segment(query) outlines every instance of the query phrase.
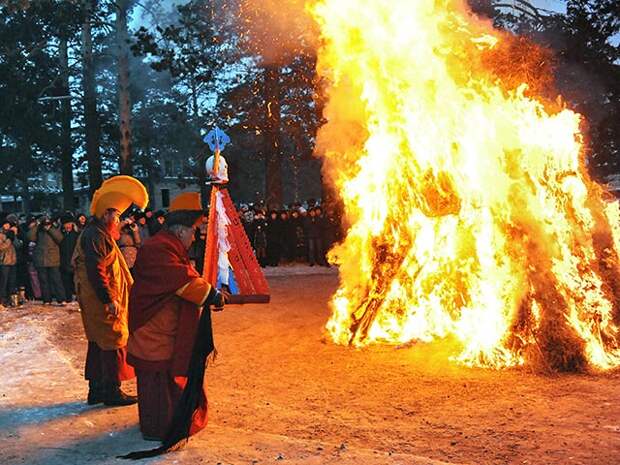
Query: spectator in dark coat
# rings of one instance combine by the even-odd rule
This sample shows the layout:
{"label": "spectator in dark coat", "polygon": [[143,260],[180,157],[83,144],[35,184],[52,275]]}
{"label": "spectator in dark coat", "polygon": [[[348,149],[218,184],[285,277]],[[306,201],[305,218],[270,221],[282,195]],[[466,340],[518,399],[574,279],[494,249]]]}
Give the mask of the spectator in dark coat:
{"label": "spectator in dark coat", "polygon": [[287,210],[282,210],[279,214],[281,225],[280,241],[281,247],[281,259],[287,261],[291,261],[291,244],[289,240],[290,232],[290,227],[289,214]]}
{"label": "spectator in dark coat", "polygon": [[245,205],[241,210],[241,219],[244,230],[249,241],[252,242],[253,234],[254,211]]}
{"label": "spectator in dark coat", "polygon": [[81,233],[79,232],[83,231],[86,226],[88,219],[86,215],[82,213],[78,213],[76,217],[76,221],[75,226],[76,232]]}
{"label": "spectator in dark coat", "polygon": [[198,272],[198,273],[202,275],[204,268],[204,258],[206,245],[206,241],[208,221],[208,212],[203,217],[202,221],[195,231],[195,239],[188,251],[189,256],[191,261]]}
{"label": "spectator in dark coat", "polygon": [[10,229],[17,239],[14,241],[16,253],[16,262],[15,273],[16,281],[15,285],[18,293],[18,301],[19,305],[23,304],[26,299],[26,289],[28,278],[25,249],[26,251],[28,241],[23,232],[23,228],[19,225],[17,218],[11,224]]}
{"label": "spectator in dark coat", "polygon": [[21,242],[14,229],[15,225],[8,224],[10,229],[0,228],[0,305],[11,306],[18,304],[18,299],[12,297],[17,297],[16,278],[17,251],[21,246]]}
{"label": "spectator in dark coat", "polygon": [[121,222],[120,237],[117,242],[129,270],[133,273],[133,267],[137,257],[138,249],[142,246],[142,241],[138,225],[134,222],[133,217],[130,215]]}
{"label": "spectator in dark coat", "polygon": [[150,236],[149,230],[147,224],[147,218],[145,213],[138,212],[136,215],[136,223],[138,226],[142,245],[145,242]]}
{"label": "spectator in dark coat", "polygon": [[159,210],[149,219],[147,219],[147,224],[150,236],[154,236],[156,233],[160,231],[165,221],[165,213],[163,210]]}
{"label": "spectator in dark coat", "polygon": [[267,246],[266,250],[267,256],[267,264],[270,266],[278,266],[281,257],[282,249],[282,234],[283,226],[277,211],[273,210],[269,212],[269,217],[267,221],[267,227],[266,232]]}
{"label": "spectator in dark coat", "polygon": [[315,264],[324,265],[324,255],[322,245],[322,239],[321,235],[323,227],[322,226],[322,218],[320,215],[320,208],[317,215],[317,209],[311,208],[305,220],[305,229],[308,246],[308,257],[309,265],[314,266]]}
{"label": "spectator in dark coat", "polygon": [[267,263],[267,237],[266,233],[267,229],[267,222],[262,211],[259,210],[255,213],[252,228],[252,243],[256,257],[261,267],[265,267]]}
{"label": "spectator in dark coat", "polygon": [[33,261],[36,268],[41,287],[42,298],[44,306],[52,303],[52,296],[56,299],[59,305],[63,306],[66,299],[65,293],[60,273],[60,243],[62,242],[63,236],[60,230],[53,226],[52,222],[49,218],[44,217],[39,225],[30,229],[28,233],[28,239],[36,244],[33,255]]}
{"label": "spectator in dark coat", "polygon": [[[28,234],[31,228],[37,226],[37,221],[35,217],[29,215],[19,230],[19,234],[22,244],[21,251],[18,251],[17,279],[20,290],[20,294],[22,288],[27,299],[32,300],[40,296],[40,288],[36,271],[33,264],[33,260],[31,250],[34,248],[29,245],[35,243],[28,240]],[[35,287],[37,291],[35,294]]]}
{"label": "spectator in dark coat", "polygon": [[307,257],[307,250],[304,225],[303,220],[299,213],[296,209],[291,212],[291,216],[289,220],[288,240],[291,254],[291,260],[305,260]]}
{"label": "spectator in dark coat", "polygon": [[60,244],[60,270],[65,296],[67,301],[72,301],[75,293],[74,286],[74,271],[71,261],[73,254],[79,235],[76,230],[75,219],[72,214],[68,213],[61,217],[62,230],[61,230],[63,238]]}

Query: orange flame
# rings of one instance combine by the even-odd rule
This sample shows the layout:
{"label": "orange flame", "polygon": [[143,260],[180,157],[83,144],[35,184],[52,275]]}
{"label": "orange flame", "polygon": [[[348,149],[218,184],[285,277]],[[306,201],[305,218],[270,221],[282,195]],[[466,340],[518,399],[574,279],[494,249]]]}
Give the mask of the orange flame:
{"label": "orange flame", "polygon": [[[618,203],[605,203],[602,189],[590,180],[583,163],[579,115],[567,109],[557,108],[529,94],[539,82],[509,83],[491,64],[494,50],[513,38],[474,17],[459,0],[316,0],[308,7],[321,29],[318,74],[328,82],[325,115],[328,122],[319,132],[317,151],[324,157],[326,174],[341,194],[350,226],[346,239],[330,253],[330,259],[340,265],[341,285],[330,303],[334,311],[326,327],[335,342],[362,346],[375,342],[396,344],[456,337],[461,347],[457,360],[468,365],[505,367],[537,362],[554,369],[611,368],[620,365],[620,275],[617,262],[620,240]],[[510,57],[497,53],[497,69],[510,69]]]}

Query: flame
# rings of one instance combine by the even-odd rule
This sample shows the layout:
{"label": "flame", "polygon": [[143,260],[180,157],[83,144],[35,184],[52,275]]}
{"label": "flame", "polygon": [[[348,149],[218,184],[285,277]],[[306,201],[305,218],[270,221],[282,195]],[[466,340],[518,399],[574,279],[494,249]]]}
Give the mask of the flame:
{"label": "flame", "polygon": [[[374,343],[402,344],[410,341],[457,340],[460,352],[455,358],[462,364],[500,368],[536,362],[552,369],[612,368],[620,365],[620,277],[618,262],[620,216],[617,203],[603,200],[604,191],[591,180],[585,169],[579,115],[530,93],[540,82],[502,78],[496,69],[511,69],[510,58],[498,50],[514,38],[475,17],[459,0],[316,0],[308,8],[320,27],[322,41],[317,68],[319,76],[327,83],[326,125],[318,132],[317,150],[324,158],[325,173],[340,193],[350,225],[345,241],[330,252],[330,260],[340,265],[341,283],[331,302],[333,313],[326,326],[334,341],[359,347]],[[522,76],[535,76],[536,62]]]}

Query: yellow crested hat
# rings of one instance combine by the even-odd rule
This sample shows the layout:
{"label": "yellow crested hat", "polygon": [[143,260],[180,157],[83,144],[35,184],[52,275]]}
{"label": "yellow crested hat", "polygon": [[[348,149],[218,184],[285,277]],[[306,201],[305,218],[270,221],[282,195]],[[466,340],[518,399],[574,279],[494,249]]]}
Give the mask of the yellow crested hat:
{"label": "yellow crested hat", "polygon": [[148,193],[144,185],[138,180],[130,176],[120,175],[108,179],[104,181],[100,188],[95,191],[91,204],[91,214],[97,217],[101,217],[107,209],[116,209],[122,213],[133,203],[143,210],[147,205],[149,200]]}
{"label": "yellow crested hat", "polygon": [[202,211],[203,209],[199,192],[185,192],[176,196],[172,201],[169,208],[170,212],[182,210],[191,210],[195,211],[197,210]]}

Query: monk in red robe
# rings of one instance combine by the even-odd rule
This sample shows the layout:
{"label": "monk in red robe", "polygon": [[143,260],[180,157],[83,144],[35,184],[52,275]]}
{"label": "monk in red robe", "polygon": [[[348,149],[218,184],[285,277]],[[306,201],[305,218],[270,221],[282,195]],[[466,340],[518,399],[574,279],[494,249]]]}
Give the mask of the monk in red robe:
{"label": "monk in red robe", "polygon": [[[174,412],[185,388],[201,312],[210,312],[209,305],[213,305],[217,310],[223,308],[226,296],[203,279],[190,263],[188,250],[194,240],[195,229],[203,217],[199,194],[191,195],[184,194],[173,201],[162,230],[145,242],[139,251],[133,270],[135,282],[130,294],[128,360],[135,368],[138,384],[138,396],[140,428],[144,438],[150,440],[164,440],[170,428]],[[207,418],[207,399],[201,376],[198,404],[191,414],[191,423],[188,431],[191,436],[206,426]],[[208,327],[211,339],[209,318]]]}

